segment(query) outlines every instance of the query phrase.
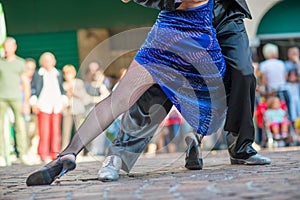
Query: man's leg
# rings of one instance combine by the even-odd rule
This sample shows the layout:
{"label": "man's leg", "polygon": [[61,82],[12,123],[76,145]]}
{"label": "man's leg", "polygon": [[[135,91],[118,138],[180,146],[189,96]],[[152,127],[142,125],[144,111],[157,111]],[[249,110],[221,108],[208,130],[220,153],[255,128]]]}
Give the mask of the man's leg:
{"label": "man's leg", "polygon": [[[150,103],[151,95],[149,99],[144,97],[145,101],[140,101],[133,106],[130,111],[125,114],[122,120],[122,123],[127,125],[122,127],[123,130],[110,148],[108,155],[117,155],[122,158],[123,164],[122,169],[129,172],[130,170],[140,154],[142,152],[153,135],[158,125],[151,127],[147,121],[145,116],[151,116],[141,111],[140,106],[145,105],[151,106],[154,103]],[[242,120],[253,117],[252,103],[246,102],[252,99],[252,92],[255,88],[255,80],[253,73],[253,68],[251,62],[251,54],[248,39],[243,22],[242,18],[236,22],[232,20],[231,26],[219,26],[219,31],[217,28],[217,31],[221,48],[224,48],[225,58],[229,65],[235,64],[237,69],[238,73],[244,73],[250,77],[245,79],[245,85],[253,85],[254,87],[246,87],[251,89],[250,94],[243,94],[233,100],[231,106],[238,102],[239,105],[243,105],[247,104],[248,108],[246,108],[244,112],[246,117]],[[249,131],[249,135],[245,134],[245,138],[241,136],[231,143],[237,144],[239,148],[242,143],[243,145],[248,135],[250,139],[250,144],[252,144],[254,137],[254,129]],[[240,115],[238,115],[232,110],[228,116],[228,122],[234,122],[236,119],[240,120]],[[143,129],[150,130],[154,128],[152,132],[150,131],[148,137],[134,137],[134,135],[139,135],[143,133],[149,133]],[[238,134],[241,122],[237,122],[237,126],[232,127],[234,131]],[[253,121],[243,122],[244,128],[252,124],[253,129]],[[218,3],[215,8],[215,10],[220,9],[224,11],[222,4]],[[237,45],[231,50],[232,46],[240,42],[240,38],[243,41],[242,46]],[[193,139],[188,139],[189,143],[188,146],[193,147]],[[239,47],[243,47],[242,52],[242,56],[240,59],[238,52],[240,51]],[[241,96],[246,98],[243,103],[239,104],[240,98]],[[241,29],[242,33],[241,35],[237,29],[236,25]],[[197,154],[197,150],[190,154],[193,155]],[[226,20],[222,19],[222,23],[220,22],[221,25]],[[256,154],[256,150],[252,149],[254,154]],[[224,13],[220,15],[221,19],[223,14],[226,15],[225,11]],[[100,169],[99,174],[101,179],[101,171]],[[198,158],[193,160],[198,160],[199,156],[194,156]],[[137,123],[141,119],[141,124]],[[238,25],[242,23],[242,27]],[[164,95],[162,91],[160,95]],[[246,92],[243,87],[243,92]],[[187,155],[187,160],[190,159]],[[237,150],[238,148],[231,148]],[[251,145],[248,147],[252,148]],[[199,139],[199,144],[201,139]],[[162,103],[156,102],[160,104]]]}
{"label": "man's leg", "polygon": [[[5,119],[6,118],[6,114],[8,109],[8,105],[7,101],[3,100],[0,99],[0,158],[2,157],[5,159],[4,166],[9,165],[10,165],[10,149],[6,138],[8,134],[6,130],[5,132],[5,126],[8,126]],[[2,166],[2,163],[0,163],[0,166]]]}
{"label": "man's leg", "polygon": [[228,149],[231,157],[235,158],[239,158],[246,159],[258,153],[255,150],[252,146],[253,141],[254,143],[255,131],[253,121],[253,112],[254,98],[255,83],[255,79],[253,75],[243,76],[240,72],[235,69],[231,69],[231,91],[228,104],[228,111],[225,125],[224,129],[229,132],[227,135],[227,139]]}
{"label": "man's leg", "polygon": [[28,146],[28,139],[27,135],[25,122],[23,117],[22,114],[22,104],[20,100],[10,100],[10,105],[13,111],[15,117],[16,141],[17,150],[19,154],[19,159],[20,157],[21,161],[26,162],[23,157],[23,156],[27,154]]}
{"label": "man's leg", "polygon": [[[99,180],[108,181],[117,180],[119,176],[118,174],[121,167],[125,172],[129,172],[140,155],[144,150],[156,132],[158,127],[165,118],[171,109],[173,105],[172,103],[161,89],[159,85],[154,85],[147,90],[141,97],[123,116],[121,122],[120,132],[117,137],[109,147],[107,157],[103,164],[102,168],[99,171],[98,176]],[[200,148],[200,140],[193,135],[187,137],[191,138],[187,142],[188,147],[186,159],[186,168],[191,169],[202,169],[202,161]],[[120,162],[123,164],[118,164]]]}
{"label": "man's leg", "polygon": [[121,122],[120,132],[118,136],[108,148],[108,156],[113,155],[119,156],[122,160],[122,170],[129,172],[140,155],[144,150],[152,138],[160,124],[167,115],[171,108],[173,104],[171,102],[161,89],[159,85],[156,84],[147,90],[141,97],[123,116]]}
{"label": "man's leg", "polygon": [[225,83],[228,93],[230,94],[228,100],[228,111],[224,129],[228,131],[227,142],[229,153],[231,157],[232,164],[246,164],[244,162],[240,163],[233,162],[233,159],[240,159],[245,160],[251,158],[258,158],[255,160],[251,159],[251,164],[270,164],[270,159],[258,155],[254,148],[252,146],[254,139],[254,131],[253,117],[256,81],[253,73],[253,69],[251,59],[251,54],[248,37],[245,28],[242,15],[234,20],[228,20],[221,25],[217,26],[217,35],[227,66],[227,75],[229,75],[229,84]]}

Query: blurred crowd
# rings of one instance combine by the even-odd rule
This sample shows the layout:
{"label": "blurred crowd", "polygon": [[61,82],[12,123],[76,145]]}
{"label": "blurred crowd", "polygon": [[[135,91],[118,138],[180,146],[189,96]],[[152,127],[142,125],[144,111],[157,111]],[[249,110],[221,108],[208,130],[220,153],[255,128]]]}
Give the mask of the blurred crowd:
{"label": "blurred crowd", "polygon": [[[0,166],[7,166],[13,163],[36,164],[55,159],[58,153],[67,145],[79,126],[97,102],[107,97],[118,83],[105,76],[104,72],[100,65],[95,61],[90,62],[80,75],[73,64],[68,64],[59,69],[56,65],[56,56],[50,52],[45,52],[41,54],[38,61],[31,58],[23,59],[16,55],[17,44],[14,38],[8,37],[4,44],[5,58],[0,59]],[[288,48],[288,61],[279,60],[278,46],[272,44],[266,44],[263,48],[264,62],[253,62],[257,83],[255,106],[256,144],[262,147],[272,147],[294,145],[300,145],[300,71],[299,48],[295,46]],[[173,108],[148,146],[146,155],[155,155],[155,153],[171,153],[184,150],[183,136],[187,133],[193,131],[175,108]],[[120,125],[120,116],[107,130],[86,147],[79,156],[91,155],[105,155],[109,143],[116,138]],[[121,70],[117,79],[122,78],[126,71],[126,67]],[[223,141],[218,141],[213,148],[221,148]]]}
{"label": "blurred crowd", "polygon": [[[35,164],[55,159],[57,155],[68,143],[78,128],[95,104],[109,95],[116,81],[105,77],[104,72],[99,63],[92,60],[82,72],[80,79],[76,67],[72,64],[64,65],[61,70],[56,66],[56,58],[54,54],[50,52],[45,52],[41,54],[38,61],[31,58],[24,59],[16,55],[17,43],[14,38],[9,37],[4,41],[5,58],[0,58],[0,166],[12,165],[12,163]],[[106,134],[102,134],[91,143],[81,155],[89,153],[96,155],[104,155],[108,144],[116,136],[118,125],[109,129],[110,139],[107,139]],[[125,68],[120,71],[120,77],[126,72]]]}
{"label": "blurred crowd", "polygon": [[292,46],[287,49],[288,60],[284,61],[279,59],[279,50],[277,45],[268,43],[263,46],[262,51],[265,60],[259,63],[254,63],[255,73],[257,80],[256,101],[255,120],[257,128],[256,135],[256,143],[257,143],[264,147],[273,147],[282,146],[299,145],[300,141],[300,72],[299,49],[297,46]]}

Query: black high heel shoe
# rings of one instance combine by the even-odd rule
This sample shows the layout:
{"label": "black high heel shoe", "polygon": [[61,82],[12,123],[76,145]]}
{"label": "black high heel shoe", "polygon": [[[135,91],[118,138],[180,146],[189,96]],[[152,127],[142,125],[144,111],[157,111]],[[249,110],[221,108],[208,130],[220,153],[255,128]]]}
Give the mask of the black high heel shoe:
{"label": "black high heel shoe", "polygon": [[[40,170],[37,171],[33,173],[27,178],[26,182],[27,186],[44,185],[50,185],[53,181],[62,176],[69,171],[74,170],[76,166],[76,164],[74,160],[65,160],[61,161],[61,155],[59,155],[57,159],[52,161],[46,165]],[[76,158],[76,154],[72,154],[75,156]]]}
{"label": "black high heel shoe", "polygon": [[[203,161],[201,153],[200,145],[200,141],[198,140],[197,136],[195,136],[196,138],[195,139],[190,136],[187,136],[185,139],[187,146],[185,161],[185,168],[192,170],[201,170],[203,167]],[[195,140],[197,139],[198,141]]]}

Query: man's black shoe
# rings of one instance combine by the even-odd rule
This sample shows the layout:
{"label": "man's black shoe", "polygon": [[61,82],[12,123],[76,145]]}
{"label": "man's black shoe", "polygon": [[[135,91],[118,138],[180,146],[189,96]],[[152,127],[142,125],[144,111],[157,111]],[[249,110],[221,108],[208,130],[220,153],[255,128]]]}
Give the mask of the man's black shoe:
{"label": "man's black shoe", "polygon": [[254,165],[266,165],[271,163],[271,160],[267,157],[265,157],[259,154],[255,154],[255,155],[248,157],[250,158],[244,159],[230,158],[231,164],[237,164]]}
{"label": "man's black shoe", "polygon": [[201,153],[200,142],[197,140],[196,135],[194,139],[192,136],[186,136],[185,140],[187,145],[186,155],[185,160],[185,168],[192,170],[201,170],[203,167],[203,162]]}

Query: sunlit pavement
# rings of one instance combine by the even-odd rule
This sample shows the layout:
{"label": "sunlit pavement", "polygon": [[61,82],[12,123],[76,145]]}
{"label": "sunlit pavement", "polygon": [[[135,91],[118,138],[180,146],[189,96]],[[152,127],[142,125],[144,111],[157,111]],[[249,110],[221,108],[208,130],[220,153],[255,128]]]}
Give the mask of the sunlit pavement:
{"label": "sunlit pavement", "polygon": [[94,157],[84,158],[77,164],[77,168],[49,186],[43,186],[27,187],[25,183],[26,177],[33,171],[38,169],[43,166],[42,164],[29,166],[25,165],[17,164],[7,167],[0,167],[0,199],[65,199],[69,200],[74,199],[158,199],[162,200],[165,199],[300,199],[300,147],[289,147],[291,148],[262,149],[259,153],[272,159],[272,164],[263,166],[230,165],[227,151],[222,151],[204,152],[204,169],[199,171],[191,171],[184,168],[184,153],[166,154],[160,154],[154,157],[150,157],[142,156],[138,161],[130,174],[122,172],[119,180],[115,182],[102,182],[97,180],[97,173],[103,159],[103,157]]}

